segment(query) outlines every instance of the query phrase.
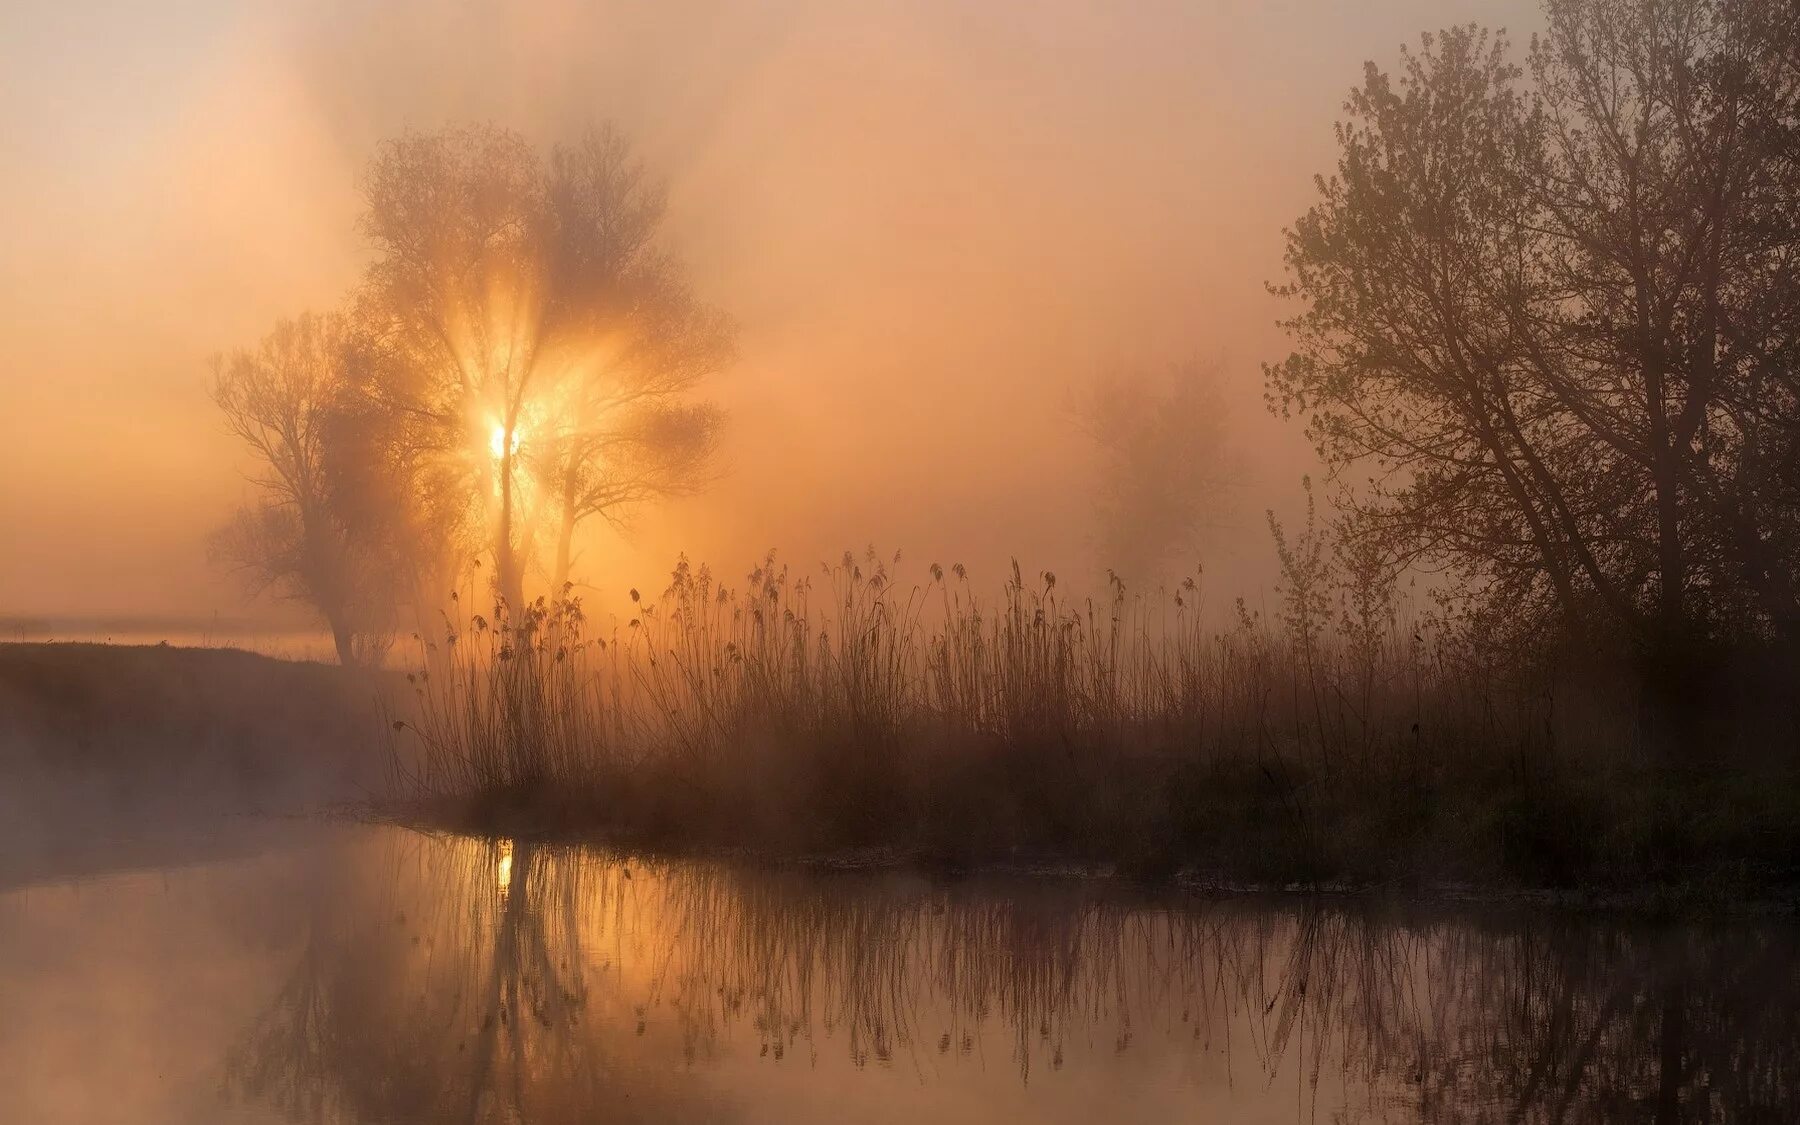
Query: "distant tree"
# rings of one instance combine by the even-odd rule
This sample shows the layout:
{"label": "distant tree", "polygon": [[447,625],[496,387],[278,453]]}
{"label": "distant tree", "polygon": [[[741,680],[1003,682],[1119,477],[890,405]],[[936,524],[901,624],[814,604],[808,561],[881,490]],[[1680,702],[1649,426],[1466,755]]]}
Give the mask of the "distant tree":
{"label": "distant tree", "polygon": [[1096,549],[1099,563],[1129,582],[1146,584],[1173,577],[1169,567],[1198,554],[1200,533],[1222,514],[1235,475],[1234,456],[1227,439],[1228,418],[1215,386],[1216,370],[1192,361],[1160,372],[1116,371],[1099,376],[1071,404],[1072,421],[1089,440],[1095,460]]}
{"label": "distant tree", "polygon": [[342,316],[304,314],[295,320],[282,320],[257,348],[215,358],[212,394],[230,429],[255,455],[258,500],[242,509],[213,537],[213,553],[248,576],[257,590],[270,589],[314,607],[330,628],[341,663],[359,665],[380,656],[388,635],[385,626],[389,597],[374,557],[348,533],[334,496],[328,449],[333,412],[350,376],[355,348]]}
{"label": "distant tree", "polygon": [[1618,630],[1659,659],[1678,660],[1704,638],[1771,632],[1800,637],[1800,160],[1791,4],[1785,0],[1550,0],[1547,33],[1533,41],[1525,70],[1509,61],[1506,40],[1469,27],[1427,37],[1394,78],[1370,64],[1340,126],[1338,174],[1319,182],[1321,200],[1288,231],[1288,281],[1276,291],[1304,305],[1287,326],[1297,350],[1267,372],[1274,404],[1307,417],[1322,456],[1351,491],[1355,527],[1396,561],[1433,560],[1517,611]]}
{"label": "distant tree", "polygon": [[657,247],[664,199],[612,129],[591,130],[577,145],[555,148],[546,162],[520,135],[488,126],[404,136],[386,145],[369,170],[364,227],[378,251],[360,295],[359,312],[386,350],[382,387],[373,397],[406,429],[409,447],[429,460],[438,487],[463,490],[461,508],[477,510],[485,527],[498,592],[515,606],[522,603],[525,578],[546,529],[557,536],[556,586],[566,581],[575,529],[588,516],[616,514],[621,505],[681,491],[699,484],[719,421],[718,412],[691,397],[698,383],[732,357],[732,332],[724,318],[692,297],[680,266]]}

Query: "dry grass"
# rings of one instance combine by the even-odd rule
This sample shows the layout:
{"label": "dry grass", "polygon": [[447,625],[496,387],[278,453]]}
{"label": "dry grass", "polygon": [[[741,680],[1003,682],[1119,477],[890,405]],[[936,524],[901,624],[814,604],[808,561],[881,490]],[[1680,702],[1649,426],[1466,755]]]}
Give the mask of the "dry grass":
{"label": "dry grass", "polygon": [[593,635],[577,599],[473,617],[422,643],[412,708],[394,722],[395,797],[462,826],[603,834],[675,845],[735,845],[790,852],[876,847],[951,865],[1009,858],[1110,862],[1150,876],[1187,868],[1256,880],[1522,877],[1537,882],[1678,875],[1697,862],[1726,861],[1762,880],[1797,834],[1790,772],[1719,770],[1676,786],[1655,762],[1628,675],[1608,675],[1590,655],[1507,658],[1464,621],[1396,606],[1394,591],[1330,566],[1310,528],[1292,543],[1282,538],[1284,609],[1271,621],[1239,604],[1222,621],[1204,612],[1196,579],[1158,596],[1135,596],[1115,580],[1106,601],[1065,599],[1052,573],[1027,580],[1016,564],[996,598],[981,598],[960,566],[898,580],[898,559],[849,555],[805,578],[769,559],[734,590],[683,560],[662,598],[607,636]]}

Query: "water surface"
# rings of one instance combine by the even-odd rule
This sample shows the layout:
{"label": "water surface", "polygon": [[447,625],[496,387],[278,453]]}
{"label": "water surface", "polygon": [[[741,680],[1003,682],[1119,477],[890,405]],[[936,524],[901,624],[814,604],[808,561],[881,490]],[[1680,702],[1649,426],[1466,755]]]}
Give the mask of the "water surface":
{"label": "water surface", "polygon": [[0,1121],[46,1122],[908,1122],[912,1121],[1793,1121],[1800,1056],[1800,981],[1794,929],[1770,922],[1658,927],[1530,911],[1150,894],[1093,882],[762,869],[709,862],[665,862],[520,842],[425,836],[400,829],[295,825],[152,869],[44,880],[0,893]]}

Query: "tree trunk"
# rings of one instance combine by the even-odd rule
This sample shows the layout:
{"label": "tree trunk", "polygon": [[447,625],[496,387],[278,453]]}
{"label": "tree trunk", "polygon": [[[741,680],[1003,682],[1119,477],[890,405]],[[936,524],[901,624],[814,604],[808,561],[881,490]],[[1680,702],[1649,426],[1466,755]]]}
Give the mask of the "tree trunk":
{"label": "tree trunk", "polygon": [[1637,295],[1638,312],[1637,347],[1644,382],[1643,393],[1648,424],[1651,482],[1655,501],[1657,556],[1659,585],[1657,646],[1680,645],[1679,635],[1685,631],[1686,607],[1685,600],[1686,572],[1680,513],[1681,476],[1676,432],[1669,422],[1669,369],[1663,341],[1663,329],[1654,321],[1652,296],[1640,282]]}
{"label": "tree trunk", "polygon": [[1653,318],[1653,297],[1641,283],[1638,290],[1638,353],[1642,367],[1644,403],[1648,426],[1650,484],[1654,495],[1656,556],[1659,585],[1655,614],[1648,630],[1645,658],[1649,673],[1645,681],[1655,727],[1650,734],[1660,752],[1676,763],[1688,764],[1687,759],[1701,748],[1700,725],[1702,655],[1698,648],[1701,640],[1690,627],[1686,590],[1686,557],[1681,516],[1682,467],[1678,431],[1669,421],[1669,365],[1663,342],[1664,330]]}
{"label": "tree trunk", "polygon": [[560,599],[565,597],[565,590],[569,583],[572,563],[572,542],[577,521],[571,504],[565,503],[559,531],[552,590],[553,598]]}
{"label": "tree trunk", "polygon": [[1683,990],[1678,979],[1664,983],[1662,990],[1659,1026],[1657,1099],[1654,1119],[1657,1125],[1676,1125],[1681,1119],[1681,1089],[1683,1082],[1685,1046],[1685,1016]]}
{"label": "tree trunk", "polygon": [[521,1011],[506,1011],[508,1000],[515,995],[520,963],[519,947],[528,922],[532,845],[522,841],[514,847],[504,889],[505,908],[497,926],[488,982],[478,1012],[481,1017],[470,1072],[468,1122],[483,1120],[484,1094],[491,1094],[500,1037],[520,1035],[519,1022],[528,1017]]}
{"label": "tree trunk", "polygon": [[327,612],[327,621],[331,631],[340,665],[347,668],[360,666],[361,662],[355,648],[355,634],[340,612],[335,610]]}
{"label": "tree trunk", "polygon": [[500,461],[501,491],[501,510],[495,534],[494,550],[498,593],[506,605],[509,618],[516,622],[524,610],[522,562],[514,535],[515,505],[513,430],[510,424],[503,431]]}
{"label": "tree trunk", "polygon": [[1658,444],[1655,471],[1659,564],[1661,586],[1659,606],[1662,630],[1666,641],[1680,643],[1679,638],[1685,631],[1687,613],[1685,599],[1686,572],[1680,517],[1678,471],[1674,451],[1668,447],[1666,438]]}

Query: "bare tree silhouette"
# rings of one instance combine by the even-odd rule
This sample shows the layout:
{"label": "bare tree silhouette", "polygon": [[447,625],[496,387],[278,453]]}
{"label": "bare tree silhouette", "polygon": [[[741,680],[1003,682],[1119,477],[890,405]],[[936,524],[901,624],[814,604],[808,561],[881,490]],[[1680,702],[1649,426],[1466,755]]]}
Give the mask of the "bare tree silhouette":
{"label": "bare tree silhouette", "polygon": [[248,574],[257,588],[273,588],[316,609],[330,627],[341,663],[354,666],[377,656],[385,646],[388,594],[365,545],[351,535],[339,511],[329,466],[331,417],[355,367],[354,344],[346,321],[338,315],[306,315],[280,322],[258,347],[215,359],[212,396],[231,430],[255,455],[260,500],[238,512],[213,538],[213,553]]}

